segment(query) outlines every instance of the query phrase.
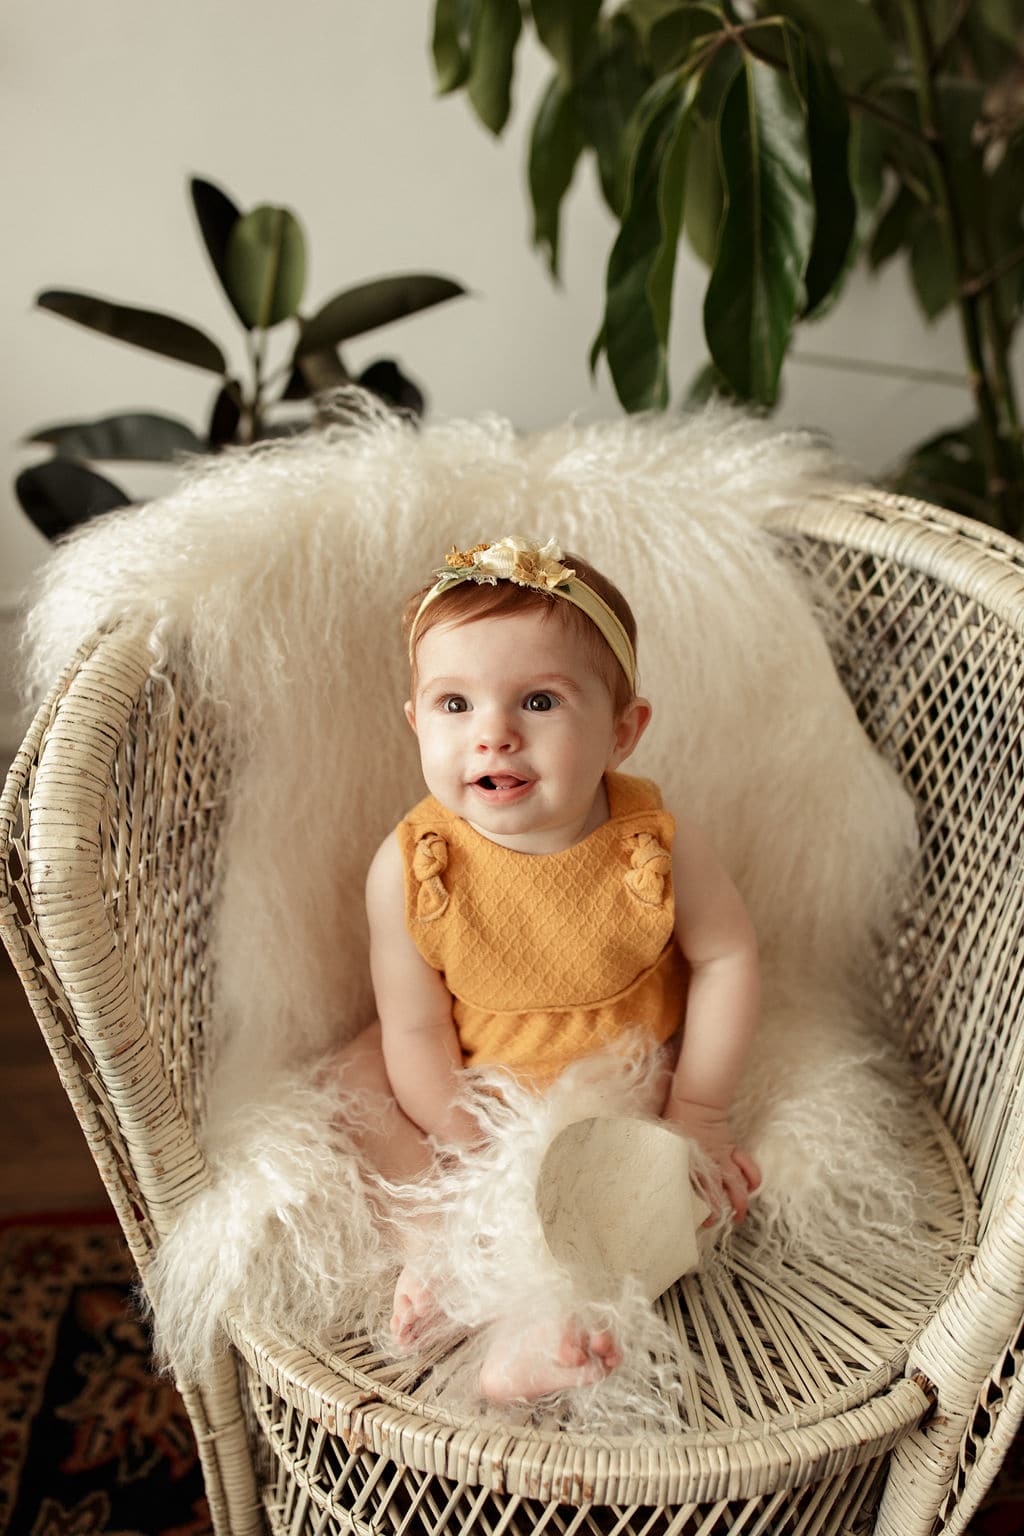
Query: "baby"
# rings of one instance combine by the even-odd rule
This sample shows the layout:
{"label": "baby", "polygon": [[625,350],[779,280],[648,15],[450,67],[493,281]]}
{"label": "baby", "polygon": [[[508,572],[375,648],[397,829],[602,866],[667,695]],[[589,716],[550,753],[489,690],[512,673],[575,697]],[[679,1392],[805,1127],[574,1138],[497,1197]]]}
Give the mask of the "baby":
{"label": "baby", "polygon": [[[542,547],[508,539],[447,556],[448,568],[411,600],[404,617],[412,671],[406,716],[417,738],[428,795],[378,849],[366,881],[372,974],[380,1022],[346,1052],[345,1083],[389,1094],[388,1118],[364,1149],[387,1179],[413,1179],[430,1164],[429,1142],[468,1145],[480,1131],[459,1099],[460,1074],[466,1066],[502,1067],[539,1092],[570,1064],[629,1039],[660,1055],[651,1110],[699,1144],[718,1173],[719,1189],[704,1192],[741,1220],[760,1177],[752,1158],[737,1145],[728,1116],[758,1018],[759,974],[755,934],[741,898],[697,826],[664,810],[654,784],[616,772],[634,751],[651,718],[651,705],[636,693],[636,623],[624,598],[600,572],[549,542]],[[524,1353],[497,1342],[483,1364],[480,1388],[493,1400],[528,1398],[597,1380],[621,1359],[615,1338],[567,1320],[543,1346]],[[397,1284],[391,1328],[396,1347],[410,1348],[438,1306],[409,1262]]]}

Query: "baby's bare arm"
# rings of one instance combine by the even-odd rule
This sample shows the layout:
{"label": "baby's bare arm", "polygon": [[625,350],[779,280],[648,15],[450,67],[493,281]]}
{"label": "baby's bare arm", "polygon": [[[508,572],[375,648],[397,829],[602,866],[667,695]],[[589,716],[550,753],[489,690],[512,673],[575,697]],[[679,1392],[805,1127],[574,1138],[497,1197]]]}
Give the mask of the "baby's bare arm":
{"label": "baby's bare arm", "polygon": [[393,1093],[404,1113],[422,1130],[444,1142],[472,1140],[476,1129],[470,1117],[452,1106],[462,1061],[452,1014],[452,999],[440,974],[426,964],[406,928],[403,868],[397,836],[392,833],[379,848],[367,876],[366,901],[370,935],[370,966],[381,1026],[384,1061]]}
{"label": "baby's bare arm", "polygon": [[700,1142],[720,1166],[725,1188],[739,1220],[746,1212],[748,1192],[760,1182],[758,1170],[749,1155],[736,1146],[729,1120],[730,1110],[759,1021],[760,979],[756,934],[740,895],[704,835],[690,822],[679,820],[673,855],[677,939],[691,969],[681,1050],[664,1114]]}

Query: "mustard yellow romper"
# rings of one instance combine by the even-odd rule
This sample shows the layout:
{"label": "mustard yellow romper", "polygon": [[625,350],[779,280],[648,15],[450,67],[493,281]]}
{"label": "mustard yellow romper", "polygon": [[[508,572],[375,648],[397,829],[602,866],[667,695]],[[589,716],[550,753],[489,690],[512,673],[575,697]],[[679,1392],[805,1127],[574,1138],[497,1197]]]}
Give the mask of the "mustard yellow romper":
{"label": "mustard yellow romper", "polygon": [[494,844],[429,795],[412,809],[396,829],[404,863],[407,926],[420,953],[444,978],[453,999],[453,1016],[466,1066],[500,1065],[543,1087],[568,1065],[633,1031],[641,1031],[652,1047],[667,1040],[682,1023],[688,970],[674,937],[674,902],[670,854],[675,826],[653,782],[613,772],[605,776],[610,818],[581,842],[557,854],[529,855]]}

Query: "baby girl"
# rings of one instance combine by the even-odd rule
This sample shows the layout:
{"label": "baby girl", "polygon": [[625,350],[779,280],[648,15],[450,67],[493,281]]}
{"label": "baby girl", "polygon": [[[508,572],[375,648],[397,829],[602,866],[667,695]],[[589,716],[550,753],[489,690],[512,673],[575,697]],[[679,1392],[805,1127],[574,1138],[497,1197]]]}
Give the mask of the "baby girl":
{"label": "baby girl", "polygon": [[[467,1067],[502,1068],[539,1093],[569,1064],[629,1041],[659,1055],[652,1110],[704,1149],[719,1183],[704,1194],[742,1220],[760,1173],[732,1134],[730,1108],[758,1020],[759,974],[755,934],[741,898],[697,825],[665,809],[653,783],[617,772],[635,749],[651,719],[651,704],[636,692],[636,624],[623,595],[593,567],[556,547],[506,540],[447,555],[447,568],[412,598],[404,615],[412,674],[406,717],[416,735],[428,794],[378,849],[366,881],[372,974],[380,1022],[345,1053],[345,1083],[388,1094],[389,1112],[364,1149],[386,1179],[414,1179],[429,1166],[433,1145],[471,1144],[480,1129],[460,1100],[460,1076]],[[480,1388],[493,1400],[530,1398],[597,1380],[621,1359],[615,1337],[565,1319],[544,1347],[524,1354],[497,1342],[483,1363]],[[395,1289],[392,1334],[396,1347],[411,1348],[438,1305],[409,1260]]]}

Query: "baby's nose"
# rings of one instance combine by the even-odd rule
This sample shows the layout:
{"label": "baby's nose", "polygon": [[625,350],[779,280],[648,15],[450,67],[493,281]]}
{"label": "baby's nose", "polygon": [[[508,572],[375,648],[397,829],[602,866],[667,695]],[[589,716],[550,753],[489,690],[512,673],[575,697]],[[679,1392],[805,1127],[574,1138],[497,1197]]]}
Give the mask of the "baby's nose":
{"label": "baby's nose", "polygon": [[515,750],[519,744],[519,734],[510,718],[502,712],[496,712],[491,715],[480,719],[478,729],[478,751],[486,752]]}

